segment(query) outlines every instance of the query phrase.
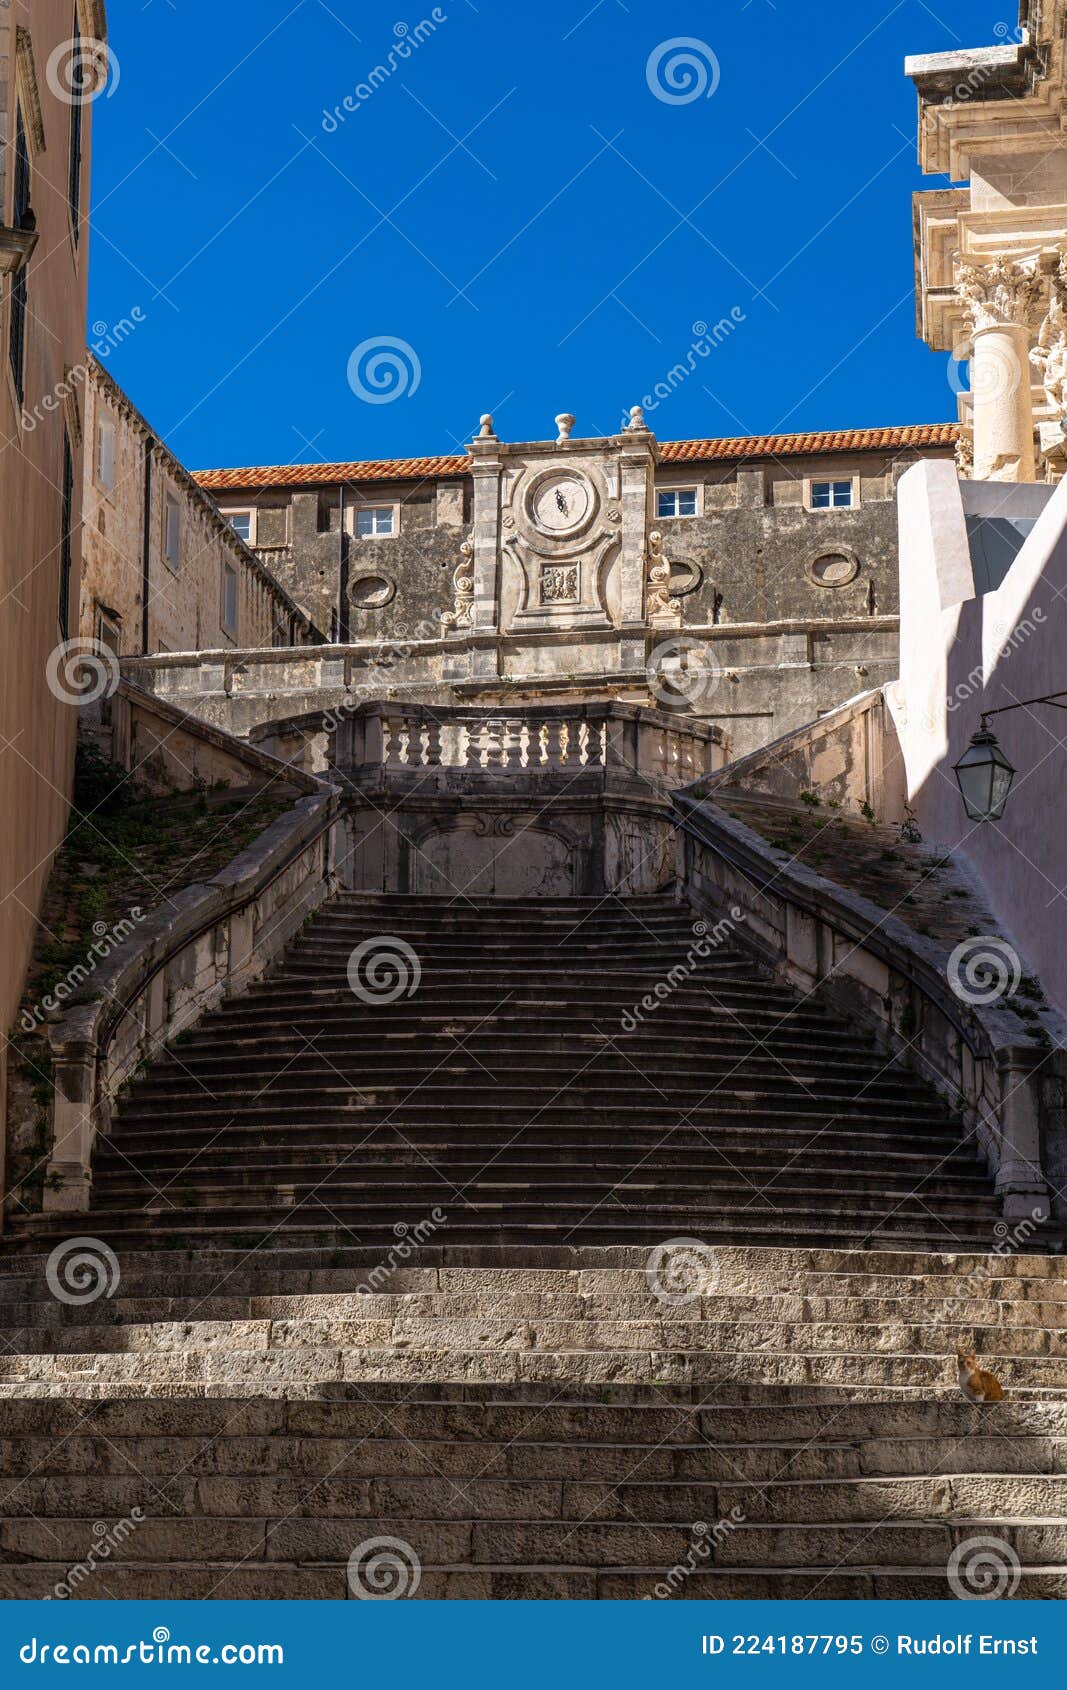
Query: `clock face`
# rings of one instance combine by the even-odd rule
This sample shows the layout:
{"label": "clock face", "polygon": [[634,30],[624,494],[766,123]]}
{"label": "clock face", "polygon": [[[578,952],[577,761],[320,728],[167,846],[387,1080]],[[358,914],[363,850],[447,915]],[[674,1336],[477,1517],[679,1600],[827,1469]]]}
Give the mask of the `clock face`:
{"label": "clock face", "polygon": [[562,471],[540,482],[533,496],[530,508],[534,521],[542,530],[555,534],[564,534],[580,526],[590,514],[593,498],[591,486],[584,478],[573,472]]}

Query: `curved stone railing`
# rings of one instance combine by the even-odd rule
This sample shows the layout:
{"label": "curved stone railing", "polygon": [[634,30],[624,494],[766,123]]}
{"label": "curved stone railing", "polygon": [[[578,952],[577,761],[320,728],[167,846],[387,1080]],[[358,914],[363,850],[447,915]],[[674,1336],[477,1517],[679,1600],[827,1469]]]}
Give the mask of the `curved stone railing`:
{"label": "curved stone railing", "polygon": [[960,1112],[965,1133],[975,1136],[993,1174],[1006,1217],[1044,1218],[1049,1212],[1049,1147],[1064,1139],[1067,1061],[1063,1051],[1031,1038],[1032,1027],[1003,1002],[984,1005],[962,1001],[949,986],[949,952],[862,896],[836,885],[799,862],[777,862],[765,839],[696,794],[677,793],[672,800],[680,826],[680,871],[689,899],[709,911],[739,910],[747,938],[790,986],[836,1000],[842,1012],[873,1029],[889,1060],[906,1059]]}
{"label": "curved stone railing", "polygon": [[364,784],[407,774],[432,783],[434,771],[479,776],[608,775],[635,776],[677,787],[714,771],[719,734],[710,724],[638,707],[613,703],[495,708],[384,703],[364,705],[337,722],[335,760],[337,769]]}
{"label": "curved stone railing", "polygon": [[172,1038],[226,996],[235,995],[259,978],[307,918],[337,886],[344,825],[339,791],[327,788],[299,801],[224,869],[207,881],[186,887],[140,925],[94,976],[94,999],[73,1007],[48,1029],[54,1074],[53,1146],[44,1189],[44,1209],[64,1213],[89,1208],[94,1144],[109,1128],[113,1103],[122,1085]]}

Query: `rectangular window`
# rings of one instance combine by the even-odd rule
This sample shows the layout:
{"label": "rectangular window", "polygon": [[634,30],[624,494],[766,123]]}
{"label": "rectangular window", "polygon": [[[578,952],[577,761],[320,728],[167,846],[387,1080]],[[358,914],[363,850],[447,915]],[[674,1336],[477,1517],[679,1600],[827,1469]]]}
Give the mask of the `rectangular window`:
{"label": "rectangular window", "polygon": [[253,536],[252,510],[228,511],[224,513],[226,520],[237,535],[246,543],[251,544]]}
{"label": "rectangular window", "polygon": [[101,610],[97,615],[96,637],[99,645],[112,653],[117,657],[121,655],[121,627],[116,619]]}
{"label": "rectangular window", "polygon": [[[68,197],[72,226],[73,238],[76,246],[80,238],[80,216],[82,169],[82,100],[76,97],[70,103],[69,164]],[[75,1],[69,64],[84,74],[85,67],[82,63],[82,47],[77,0]]]}
{"label": "rectangular window", "polygon": [[[9,356],[18,402],[22,405],[25,395],[25,339],[28,304],[27,266],[23,264],[13,277],[10,292]],[[32,228],[30,158],[21,104],[16,103],[15,126],[13,224],[16,229]]]}
{"label": "rectangular window", "polygon": [[237,570],[227,561],[222,562],[222,592],[221,619],[223,629],[232,636],[236,636],[237,626],[238,582]]}
{"label": "rectangular window", "polygon": [[173,570],[177,571],[180,564],[181,520],[179,501],[174,494],[168,491],[165,497],[164,536],[164,549],[166,561]]}
{"label": "rectangular window", "polygon": [[661,518],[671,518],[697,515],[697,496],[696,489],[663,489],[657,491],[657,516]]}
{"label": "rectangular window", "polygon": [[116,432],[114,422],[102,417],[97,424],[96,455],[96,478],[99,485],[108,491],[113,490],[115,482],[115,452]]}
{"label": "rectangular window", "polygon": [[838,481],[812,481],[811,486],[811,509],[851,508],[854,504],[852,480],[840,480]]}
{"label": "rectangular window", "polygon": [[391,536],[394,531],[394,513],[392,505],[381,507],[363,507],[356,510],[356,534],[360,537],[372,537]]}
{"label": "rectangular window", "polygon": [[73,531],[74,462],[69,433],[64,429],[61,511],[60,577],[58,613],[60,631],[64,640],[69,637],[69,606],[72,563]]}

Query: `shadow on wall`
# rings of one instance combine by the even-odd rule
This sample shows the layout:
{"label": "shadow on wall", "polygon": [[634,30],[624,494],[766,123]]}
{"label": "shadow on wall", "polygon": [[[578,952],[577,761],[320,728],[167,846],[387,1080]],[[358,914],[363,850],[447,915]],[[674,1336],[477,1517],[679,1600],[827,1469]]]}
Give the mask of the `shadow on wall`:
{"label": "shadow on wall", "polygon": [[1001,938],[1011,941],[1039,976],[1047,997],[1062,1013],[1067,1007],[1067,949],[1062,940],[1067,914],[1067,721],[1055,708],[1016,709],[994,724],[1000,743],[1018,772],[1003,818],[999,823],[975,823],[966,817],[953,769],[980,723],[982,713],[1067,688],[1067,481],[1058,487],[959,482],[952,464],[931,461],[915,465],[900,482],[901,678],[888,692],[904,758],[909,802],[925,837],[960,853],[975,871],[1002,923]]}

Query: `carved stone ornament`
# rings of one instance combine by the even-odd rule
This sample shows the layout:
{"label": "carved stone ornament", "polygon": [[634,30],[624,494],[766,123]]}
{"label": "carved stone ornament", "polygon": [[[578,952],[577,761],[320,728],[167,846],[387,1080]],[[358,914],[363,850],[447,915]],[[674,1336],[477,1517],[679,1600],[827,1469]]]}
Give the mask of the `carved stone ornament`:
{"label": "carved stone ornament", "polygon": [[1040,328],[1036,344],[1030,354],[1031,362],[1039,374],[1044,390],[1047,404],[1058,418],[1067,414],[1067,264],[1062,256],[1057,268],[1050,278],[1050,289],[1048,309]]}
{"label": "carved stone ornament", "polygon": [[602,597],[603,572],[612,548],[619,545],[618,527],[607,523],[608,480],[597,451],[584,448],[571,458],[547,463],[537,458],[520,468],[505,496],[509,505],[500,518],[505,534],[503,556],[516,569],[518,592],[511,627],[542,631],[559,627],[611,626]]}
{"label": "carved stone ornament", "polygon": [[579,572],[576,565],[568,566],[543,566],[541,578],[541,603],[577,603],[579,596]]}
{"label": "carved stone ornament", "polygon": [[1006,259],[998,259],[985,266],[964,265],[960,269],[956,287],[957,295],[967,309],[971,334],[989,329],[1010,326],[1028,326],[1041,293],[1041,282],[1034,272]]}
{"label": "carved stone ornament", "polygon": [[646,609],[649,623],[654,626],[679,622],[681,614],[680,607],[672,601],[670,595],[671,565],[663,551],[663,537],[661,531],[655,530],[649,534],[648,547],[648,572],[646,580]]}
{"label": "carved stone ornament", "polygon": [[472,625],[475,584],[473,563],[474,547],[472,542],[468,540],[461,543],[460,549],[462,560],[454,571],[453,580],[454,605],[452,610],[444,612],[441,617],[442,626],[455,628]]}
{"label": "carved stone ornament", "polygon": [[972,479],[974,470],[974,450],[973,431],[970,427],[962,426],[959,439],[956,446],[955,452],[957,471],[962,479]]}

